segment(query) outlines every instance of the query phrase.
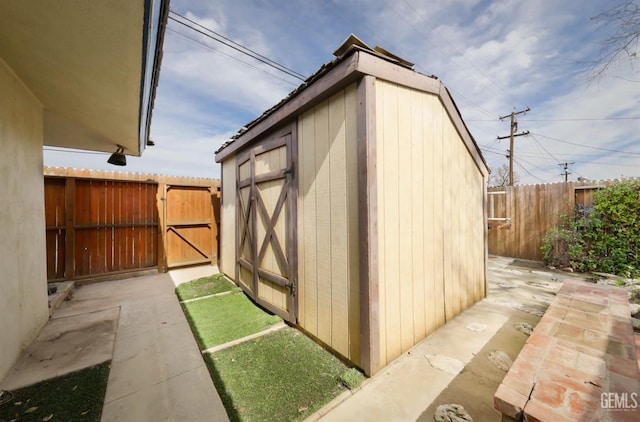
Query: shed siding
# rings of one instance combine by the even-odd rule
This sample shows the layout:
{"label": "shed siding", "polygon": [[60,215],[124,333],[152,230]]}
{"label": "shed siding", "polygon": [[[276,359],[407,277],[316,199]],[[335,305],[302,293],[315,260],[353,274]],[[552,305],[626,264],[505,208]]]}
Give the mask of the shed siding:
{"label": "shed siding", "polygon": [[357,142],[356,85],[352,84],[298,117],[299,179],[298,218],[299,262],[299,324],[304,329],[356,364],[360,362],[359,277],[357,167]]}
{"label": "shed siding", "polygon": [[239,224],[236,220],[236,163],[235,156],[227,158],[222,164],[222,186],[221,190],[222,198],[221,202],[220,243],[222,246],[220,253],[220,271],[235,280],[235,253],[236,244],[235,235],[236,225]]}
{"label": "shed siding", "polygon": [[378,223],[380,350],[380,365],[385,366],[450,319],[484,296],[483,176],[472,158],[437,96],[381,80],[376,80],[376,123],[378,163],[377,167]]}

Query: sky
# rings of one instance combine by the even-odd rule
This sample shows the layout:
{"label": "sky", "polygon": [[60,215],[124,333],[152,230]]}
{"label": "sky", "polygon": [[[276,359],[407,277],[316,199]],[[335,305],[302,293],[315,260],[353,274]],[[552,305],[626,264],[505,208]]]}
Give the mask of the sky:
{"label": "sky", "polygon": [[[603,50],[603,43],[617,27],[603,25],[592,19],[621,0],[533,0],[529,1],[443,0],[171,0],[171,10],[307,77],[333,58],[332,53],[352,32],[370,46],[380,46],[412,62],[417,72],[436,75],[449,89],[492,171],[509,162],[505,155],[510,142],[496,137],[509,135],[509,119],[498,118],[530,107],[527,115],[518,115],[518,131],[530,131],[530,135],[515,138],[514,169],[522,184],[563,182],[564,162],[568,164],[569,180],[580,178],[598,180],[640,176],[640,59],[621,61],[600,77],[592,77],[593,62]],[[50,166],[99,169],[183,176],[220,178],[220,165],[215,163],[214,151],[246,124],[274,105],[300,84],[301,80],[261,63],[170,19],[165,37],[163,58],[150,135],[156,146],[147,147],[141,157],[127,157],[128,167],[115,167],[106,163],[109,154],[61,151],[45,147],[44,164]]]}

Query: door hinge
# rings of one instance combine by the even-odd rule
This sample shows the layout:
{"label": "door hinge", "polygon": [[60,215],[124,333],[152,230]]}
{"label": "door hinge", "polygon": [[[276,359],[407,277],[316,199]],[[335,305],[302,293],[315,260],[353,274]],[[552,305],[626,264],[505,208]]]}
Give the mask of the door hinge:
{"label": "door hinge", "polygon": [[296,296],[297,292],[297,282],[294,278],[294,280],[289,282],[286,286],[289,290],[291,296],[294,297]]}

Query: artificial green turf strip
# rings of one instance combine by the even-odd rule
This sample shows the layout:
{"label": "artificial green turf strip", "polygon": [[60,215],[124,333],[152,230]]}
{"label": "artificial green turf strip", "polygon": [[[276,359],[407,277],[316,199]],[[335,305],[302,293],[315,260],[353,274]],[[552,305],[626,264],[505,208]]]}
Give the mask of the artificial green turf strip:
{"label": "artificial green turf strip", "polygon": [[230,282],[221,274],[215,274],[215,275],[204,277],[181,284],[176,288],[176,294],[180,301],[186,300],[209,295],[230,291],[234,288],[234,285]]}
{"label": "artificial green turf strip", "polygon": [[59,421],[71,422],[78,421],[100,421],[110,367],[110,360],[101,364],[29,386],[11,392],[13,398],[8,402],[0,405],[0,421]]}
{"label": "artificial green turf strip", "polygon": [[339,377],[349,370],[341,361],[300,332],[288,326],[272,333],[208,355],[204,355],[205,361],[226,409],[231,421],[286,421],[303,420],[341,393],[346,390]]}
{"label": "artificial green turf strip", "polygon": [[256,306],[240,291],[226,295],[207,298],[182,304],[184,311],[201,350],[226,343],[264,330],[283,319],[267,313]]}

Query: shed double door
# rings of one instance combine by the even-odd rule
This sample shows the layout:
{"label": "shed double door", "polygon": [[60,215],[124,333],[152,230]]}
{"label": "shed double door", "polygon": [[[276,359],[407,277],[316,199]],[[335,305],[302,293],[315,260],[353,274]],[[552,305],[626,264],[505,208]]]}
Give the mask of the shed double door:
{"label": "shed double door", "polygon": [[260,305],[289,321],[296,322],[297,312],[296,291],[297,287],[296,242],[295,236],[296,224],[296,206],[297,187],[295,169],[296,156],[292,130],[288,130],[274,135],[238,155],[236,170],[236,209],[238,209],[236,239],[236,280],[245,291],[249,295]]}

